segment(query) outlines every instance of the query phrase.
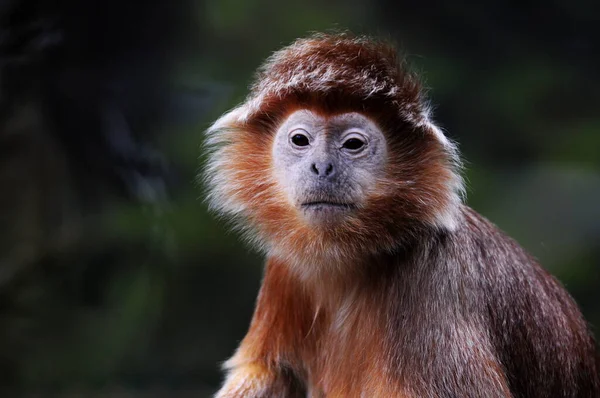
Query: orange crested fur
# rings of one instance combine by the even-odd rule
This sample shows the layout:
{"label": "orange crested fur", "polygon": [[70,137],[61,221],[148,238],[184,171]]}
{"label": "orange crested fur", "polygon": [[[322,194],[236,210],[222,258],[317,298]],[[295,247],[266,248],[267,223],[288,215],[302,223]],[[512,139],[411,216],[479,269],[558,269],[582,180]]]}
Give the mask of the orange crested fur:
{"label": "orange crested fur", "polygon": [[250,328],[234,356],[225,365],[229,375],[216,397],[590,397],[600,397],[600,385],[595,343],[576,305],[564,288],[511,239],[461,202],[463,188],[457,149],[431,121],[427,104],[417,79],[398,58],[394,48],[383,42],[345,34],[316,36],[299,40],[272,55],[260,70],[247,101],[216,121],[209,130],[207,142],[211,152],[206,172],[211,209],[232,218],[249,239],[268,255],[265,275]]}

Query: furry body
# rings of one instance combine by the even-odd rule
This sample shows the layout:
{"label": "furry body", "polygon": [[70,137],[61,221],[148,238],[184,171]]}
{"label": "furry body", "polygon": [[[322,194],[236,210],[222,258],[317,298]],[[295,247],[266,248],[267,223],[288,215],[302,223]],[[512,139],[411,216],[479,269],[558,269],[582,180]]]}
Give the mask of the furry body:
{"label": "furry body", "polygon": [[[263,67],[247,101],[217,121],[209,131],[209,143],[214,149],[208,171],[212,208],[236,218],[246,235],[268,254],[265,277],[250,330],[234,356],[226,364],[230,374],[218,397],[597,397],[600,393],[595,347],[582,316],[567,292],[514,242],[461,202],[462,187],[457,150],[430,120],[429,111],[416,78],[399,62],[392,47],[371,40],[340,35],[305,38],[274,54]],[[303,216],[276,175],[272,152],[275,133],[292,113],[306,109],[324,119],[355,111],[375,121],[386,137],[386,167],[349,215],[331,225],[314,225]]]}

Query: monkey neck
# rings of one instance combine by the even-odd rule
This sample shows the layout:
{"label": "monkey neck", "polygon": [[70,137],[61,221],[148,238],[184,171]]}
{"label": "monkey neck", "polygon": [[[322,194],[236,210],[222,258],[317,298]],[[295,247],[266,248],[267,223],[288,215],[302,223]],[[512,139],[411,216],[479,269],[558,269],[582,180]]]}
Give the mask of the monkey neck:
{"label": "monkey neck", "polygon": [[291,270],[294,277],[314,300],[317,307],[339,307],[344,301],[366,295],[381,294],[387,290],[390,282],[399,279],[394,275],[409,268],[418,267],[421,262],[419,258],[424,256],[436,246],[435,242],[445,235],[445,232],[425,230],[420,234],[415,236],[411,239],[405,241],[392,250],[366,254],[362,256],[347,256],[334,258],[325,254],[321,258],[318,253],[312,253],[304,258],[297,255],[284,259],[279,257]]}
{"label": "monkey neck", "polygon": [[423,246],[436,232],[431,226],[419,223],[405,224],[403,230],[396,230],[392,228],[380,234],[366,234],[362,231],[356,233],[348,228],[333,229],[304,227],[299,228],[279,226],[277,231],[263,231],[262,238],[268,255],[287,264],[303,279],[324,278],[328,280],[333,278],[343,280],[364,276],[364,273],[374,268],[374,264],[388,264],[390,258],[402,256],[418,247]]}

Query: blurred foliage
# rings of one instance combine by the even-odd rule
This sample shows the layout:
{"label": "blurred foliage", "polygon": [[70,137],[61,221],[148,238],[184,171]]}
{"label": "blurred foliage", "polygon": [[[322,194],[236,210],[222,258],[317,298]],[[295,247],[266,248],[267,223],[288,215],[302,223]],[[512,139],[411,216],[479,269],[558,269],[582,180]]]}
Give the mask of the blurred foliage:
{"label": "blurred foliage", "polygon": [[[600,325],[600,114],[600,47],[596,3],[583,1],[539,3],[406,3],[384,0],[278,2],[270,0],[212,0],[196,3],[198,51],[178,64],[172,80],[185,87],[202,87],[210,94],[200,119],[157,136],[156,145],[172,163],[178,177],[168,202],[142,205],[134,201],[106,199],[101,209],[85,212],[71,223],[55,223],[56,213],[73,211],[72,189],[61,153],[38,126],[19,157],[0,144],[0,178],[3,192],[0,213],[4,224],[29,231],[17,234],[4,230],[0,256],[0,382],[13,396],[29,391],[44,396],[76,396],[92,389],[99,396],[145,396],[140,391],[168,391],[169,396],[208,395],[221,381],[220,363],[231,354],[246,331],[262,273],[262,257],[248,248],[225,224],[208,213],[196,175],[201,171],[203,130],[223,112],[243,99],[256,67],[274,50],[313,31],[340,29],[386,37],[397,42],[429,88],[437,122],[460,144],[466,163],[469,204],[513,236],[566,285],[597,332]],[[35,125],[36,119],[29,116],[19,119]],[[27,205],[33,201],[42,201],[42,206]]]}

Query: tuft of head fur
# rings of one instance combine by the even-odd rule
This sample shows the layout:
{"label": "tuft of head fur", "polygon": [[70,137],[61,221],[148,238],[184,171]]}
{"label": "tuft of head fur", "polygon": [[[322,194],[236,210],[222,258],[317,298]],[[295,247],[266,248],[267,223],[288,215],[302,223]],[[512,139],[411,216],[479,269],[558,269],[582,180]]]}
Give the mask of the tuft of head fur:
{"label": "tuft of head fur", "polygon": [[[339,264],[346,261],[395,250],[407,241],[416,238],[421,230],[431,228],[452,230],[456,228],[463,191],[459,156],[455,146],[430,119],[430,110],[418,80],[398,57],[396,49],[387,43],[347,34],[319,35],[299,40],[273,54],[260,69],[246,101],[217,120],[208,130],[207,143],[210,153],[205,175],[209,191],[210,206],[214,211],[234,218],[250,239],[270,254],[291,263]],[[349,111],[360,112],[372,118],[385,133],[390,156],[385,178],[377,182],[377,192],[372,193],[367,206],[336,228],[316,229],[305,225],[277,186],[270,156],[275,130],[291,112],[302,108],[311,109],[326,115]]]}

